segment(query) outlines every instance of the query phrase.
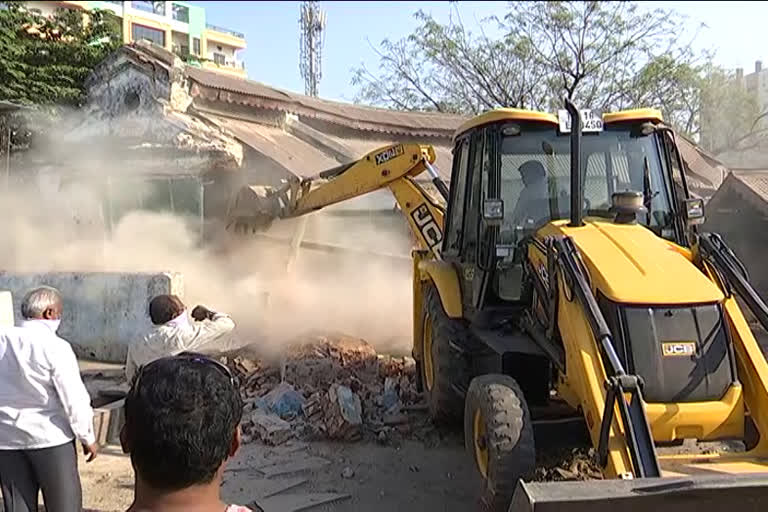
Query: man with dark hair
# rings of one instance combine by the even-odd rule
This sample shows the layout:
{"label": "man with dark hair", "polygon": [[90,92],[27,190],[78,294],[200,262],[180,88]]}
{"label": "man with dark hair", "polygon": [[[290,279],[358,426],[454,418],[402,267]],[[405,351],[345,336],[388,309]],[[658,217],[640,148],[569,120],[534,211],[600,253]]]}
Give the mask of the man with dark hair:
{"label": "man with dark hair", "polygon": [[241,435],[239,425],[242,415],[243,403],[231,373],[224,365],[203,355],[186,352],[177,356],[160,358],[138,369],[125,402],[125,423],[120,435],[123,451],[130,455],[135,474],[135,496],[129,512],[191,511],[210,512],[245,512],[248,508],[224,505],[220,497],[220,489],[226,461],[234,456],[240,445]]}
{"label": "man with dark hair", "polygon": [[546,171],[544,165],[537,160],[528,160],[519,167],[519,172],[521,176],[524,187],[521,191],[517,202],[511,217],[513,226],[523,226],[525,222],[529,219],[534,222],[537,222],[548,218],[550,214],[548,200],[549,196],[546,178]]}
{"label": "man with dark hair", "polygon": [[126,362],[126,376],[129,383],[138,367],[161,357],[176,355],[184,351],[215,352],[222,339],[234,330],[235,324],[228,315],[212,311],[201,305],[196,306],[191,313],[194,322],[190,322],[184,303],[176,295],[158,295],[151,300],[149,306],[149,316],[155,327],[145,336],[129,346]]}
{"label": "man with dark hair", "polygon": [[38,508],[38,493],[42,490],[45,506],[48,511],[79,512],[82,508],[82,494],[77,465],[76,440],[81,444],[89,462],[95,457],[98,450],[93,427],[93,413],[90,397],[82,381],[77,360],[69,343],[56,335],[60,323],[63,306],[59,291],[49,287],[39,287],[26,294],[20,306],[23,319],[20,327],[0,328],[0,484],[5,512],[36,512]]}

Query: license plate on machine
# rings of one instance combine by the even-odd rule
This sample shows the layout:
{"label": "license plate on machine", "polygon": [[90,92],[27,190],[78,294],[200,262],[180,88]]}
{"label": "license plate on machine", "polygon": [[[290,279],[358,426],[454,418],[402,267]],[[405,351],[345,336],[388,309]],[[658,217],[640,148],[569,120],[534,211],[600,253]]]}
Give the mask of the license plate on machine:
{"label": "license plate on machine", "polygon": [[[582,132],[599,132],[603,131],[603,124],[601,112],[594,110],[585,109],[581,111],[582,123],[583,123]],[[570,115],[567,110],[559,110],[558,113],[559,128],[562,133],[570,133],[572,125]]]}

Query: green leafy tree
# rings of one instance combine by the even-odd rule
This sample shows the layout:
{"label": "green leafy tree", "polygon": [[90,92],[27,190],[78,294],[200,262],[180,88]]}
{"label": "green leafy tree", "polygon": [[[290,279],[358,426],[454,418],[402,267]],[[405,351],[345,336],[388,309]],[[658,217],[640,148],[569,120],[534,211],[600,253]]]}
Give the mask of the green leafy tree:
{"label": "green leafy tree", "polygon": [[[386,40],[377,48],[379,63],[375,70],[364,65],[354,71],[353,84],[358,86],[358,100],[394,108],[431,110],[472,114],[500,106],[543,109],[562,108],[562,97],[569,97],[584,107],[607,109],[652,106],[662,108],[669,119],[688,133],[695,133],[698,96],[701,75],[700,58],[682,38],[682,18],[663,8],[642,12],[634,2],[509,2],[505,16],[485,19],[478,35],[469,31],[454,11],[446,25],[421,11],[415,14],[421,25],[410,36],[395,42]],[[490,37],[485,30],[496,26],[496,35]]]}
{"label": "green leafy tree", "polygon": [[21,2],[6,2],[0,12],[0,99],[26,104],[80,106],[83,102],[85,93],[83,84],[90,71],[107,55],[119,46],[121,39],[119,20],[109,12],[97,10],[83,16],[83,11],[60,9],[51,17],[45,17],[25,9]]}

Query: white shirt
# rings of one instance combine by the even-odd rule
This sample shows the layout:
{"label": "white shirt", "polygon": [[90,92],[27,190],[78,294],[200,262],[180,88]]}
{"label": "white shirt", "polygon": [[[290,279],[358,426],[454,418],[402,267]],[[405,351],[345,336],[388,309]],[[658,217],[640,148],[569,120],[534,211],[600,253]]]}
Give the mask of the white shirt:
{"label": "white shirt", "polygon": [[91,399],[82,381],[76,357],[69,343],[55,334],[55,328],[51,322],[43,320],[24,320],[20,327],[0,328],[0,450],[38,449],[63,445],[75,439],[87,444],[95,443]]}
{"label": "white shirt", "polygon": [[162,357],[173,356],[185,351],[194,351],[204,353],[221,351],[224,346],[221,342],[223,337],[232,331],[235,325],[232,319],[227,315],[217,312],[212,319],[191,322],[186,311],[176,318],[162,325],[156,327],[145,336],[129,346],[126,363],[126,376],[130,384],[135,373],[139,367]]}

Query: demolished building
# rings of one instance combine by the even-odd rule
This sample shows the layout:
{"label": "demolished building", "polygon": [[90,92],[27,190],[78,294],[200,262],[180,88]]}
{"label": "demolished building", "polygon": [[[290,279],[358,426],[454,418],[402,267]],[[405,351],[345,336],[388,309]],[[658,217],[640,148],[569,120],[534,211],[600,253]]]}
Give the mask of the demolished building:
{"label": "demolished building", "polygon": [[768,297],[768,271],[764,265],[765,249],[768,245],[768,169],[734,169],[727,177],[707,205],[704,230],[722,234],[725,241],[741,260],[749,271],[752,284],[763,297]]}
{"label": "demolished building", "polygon": [[[67,177],[57,184],[59,191],[70,182],[88,183],[90,196],[106,197],[98,215],[109,230],[124,212],[134,209],[169,210],[198,220],[202,234],[218,231],[204,227],[223,221],[233,194],[244,184],[277,185],[290,176],[307,177],[358,158],[375,149],[394,142],[421,142],[435,146],[438,171],[450,181],[452,135],[466,117],[452,114],[396,111],[325,100],[285,91],[257,82],[187,66],[171,52],[142,41],[121,47],[98,66],[87,81],[88,105],[42,159],[31,164],[45,173],[53,160],[56,174]],[[354,247],[404,257],[410,251],[411,237],[388,191],[380,191],[328,208],[307,221],[305,242],[316,247]],[[721,183],[726,169],[685,138],[678,139],[693,192],[707,199]],[[390,231],[396,236],[365,240],[361,247],[361,233]],[[273,235],[288,240],[296,225],[288,222]],[[100,182],[99,190],[93,193],[94,181]]]}
{"label": "demolished building", "polygon": [[[233,193],[246,184],[277,185],[290,176],[307,177],[354,160],[379,147],[397,141],[416,141],[433,144],[438,154],[437,167],[449,179],[451,159],[451,136],[463,118],[455,115],[400,112],[322,100],[284,91],[255,82],[186,66],[170,52],[144,43],[136,43],[123,47],[99,65],[87,82],[89,116],[78,129],[79,136],[100,140],[99,130],[108,125],[110,142],[96,143],[104,147],[122,140],[121,150],[132,154],[119,156],[144,174],[159,173],[166,175],[195,177],[200,184],[200,211],[206,224],[223,221]],[[355,233],[384,228],[400,234],[403,242],[396,252],[406,255],[410,242],[408,231],[396,212],[394,201],[388,192],[382,191],[328,209],[324,214],[323,242],[327,245],[355,246]],[[313,242],[314,224],[310,220],[305,234],[308,244]],[[391,240],[378,250],[391,252]],[[142,157],[152,163],[145,166]]]}

